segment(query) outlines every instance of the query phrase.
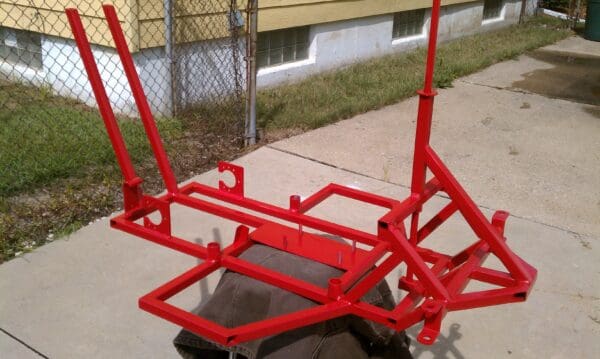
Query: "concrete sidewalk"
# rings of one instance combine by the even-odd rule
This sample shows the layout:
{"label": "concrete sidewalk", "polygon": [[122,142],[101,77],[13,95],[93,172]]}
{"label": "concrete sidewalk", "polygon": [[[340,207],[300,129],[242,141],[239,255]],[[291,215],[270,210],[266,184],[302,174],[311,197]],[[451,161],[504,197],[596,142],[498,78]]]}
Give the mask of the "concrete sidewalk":
{"label": "concrete sidewalk", "polygon": [[[492,357],[535,358],[600,358],[600,205],[599,185],[600,171],[600,107],[583,101],[553,99],[517,86],[534,72],[559,67],[527,55],[455,82],[455,88],[439,91],[432,143],[488,217],[496,209],[507,209],[514,214],[507,223],[507,236],[513,249],[537,268],[540,276],[527,303],[448,314],[439,341],[431,347],[414,346],[414,355],[419,358],[469,358]],[[192,258],[110,229],[105,218],[62,240],[58,240],[0,266],[0,358],[39,358],[34,350],[50,358],[177,358],[171,342],[179,328],[137,309],[137,298],[198,263]],[[246,168],[246,195],[286,207],[289,194],[309,195],[331,181],[402,199],[408,194],[416,102],[414,98],[398,104],[264,147],[235,161]],[[174,206],[174,234],[203,244],[215,240],[227,245],[233,237],[234,223]],[[313,210],[313,214],[372,232],[383,210],[335,197]],[[469,229],[455,216],[442,227],[432,245],[445,250],[455,248],[463,238],[471,240]],[[600,66],[600,46],[571,37],[548,51],[565,50],[573,57],[596,58]],[[218,278],[214,276],[206,283],[197,284],[171,301],[189,310],[202,298],[209,295]],[[435,197],[424,213],[429,216],[448,202],[444,197]],[[194,179],[217,186],[217,173],[213,170]],[[399,272],[388,278],[395,283]],[[415,336],[418,327],[408,331]]]}

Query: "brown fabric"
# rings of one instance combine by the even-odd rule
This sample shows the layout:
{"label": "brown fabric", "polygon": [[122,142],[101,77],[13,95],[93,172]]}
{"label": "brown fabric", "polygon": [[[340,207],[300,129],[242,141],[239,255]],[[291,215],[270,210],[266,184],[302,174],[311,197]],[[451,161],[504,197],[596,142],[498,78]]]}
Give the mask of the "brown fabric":
{"label": "brown fabric", "polygon": [[[412,358],[408,350],[408,339],[403,331],[398,333],[384,326],[353,316],[346,316],[238,345],[230,348],[226,348],[199,337],[186,330],[182,330],[174,340],[174,345],[184,359],[227,359],[229,350],[249,359],[304,359],[308,358],[321,359],[373,358],[382,359],[392,358],[397,359]],[[305,298],[233,272],[227,271],[222,276],[213,295],[194,312],[199,315],[226,327],[235,327],[318,305]],[[340,276],[342,272],[337,269],[262,245],[254,245],[239,257],[246,260],[325,288],[329,278]],[[394,307],[394,301],[387,283],[383,280],[379,285],[364,296],[363,300],[371,304],[390,309]]]}

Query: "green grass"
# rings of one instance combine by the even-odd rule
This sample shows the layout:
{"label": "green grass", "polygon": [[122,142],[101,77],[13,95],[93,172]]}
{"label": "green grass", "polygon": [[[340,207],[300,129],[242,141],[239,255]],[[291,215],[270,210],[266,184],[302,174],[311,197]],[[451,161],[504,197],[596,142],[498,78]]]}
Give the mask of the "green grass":
{"label": "green grass", "polygon": [[[116,210],[122,205],[120,186],[121,178],[112,148],[98,111],[75,101],[53,95],[47,87],[37,88],[12,83],[0,82],[0,263],[52,240],[66,236],[92,221]],[[228,160],[240,153],[239,134],[233,133],[236,129],[226,119],[230,114],[221,108],[216,118],[210,116],[219,108],[200,109],[173,119],[158,119],[157,124],[166,146],[175,175],[182,180],[214,166],[218,159]],[[118,122],[138,174],[144,180],[143,187],[145,193],[157,193],[163,190],[164,186],[157,170],[140,119],[120,118]],[[229,104],[221,104],[227,109]]]}
{"label": "green grass", "polygon": [[[388,56],[362,63],[355,64],[343,69],[311,77],[301,82],[259,92],[257,101],[259,125],[267,130],[272,129],[292,128],[309,129],[320,127],[371,110],[395,103],[414,94],[422,85],[424,62],[427,49],[421,48],[409,53]],[[495,63],[513,58],[525,52],[563,39],[571,34],[562,21],[546,17],[535,17],[524,24],[463,38],[439,46],[435,80],[436,87],[442,88],[451,86],[453,80],[482,69]]]}
{"label": "green grass", "polygon": [[[85,175],[95,171],[99,173],[106,171],[106,166],[115,167],[115,158],[102,121],[97,112],[75,102],[49,95],[48,91],[12,84],[2,84],[0,91],[0,150],[0,166],[3,170],[0,180],[0,197],[32,190],[51,183],[57,179]],[[139,120],[123,119],[119,121],[121,130],[126,139],[133,161],[139,162],[150,155],[143,128]],[[180,131],[180,122],[171,119],[158,122],[159,129],[169,137]]]}

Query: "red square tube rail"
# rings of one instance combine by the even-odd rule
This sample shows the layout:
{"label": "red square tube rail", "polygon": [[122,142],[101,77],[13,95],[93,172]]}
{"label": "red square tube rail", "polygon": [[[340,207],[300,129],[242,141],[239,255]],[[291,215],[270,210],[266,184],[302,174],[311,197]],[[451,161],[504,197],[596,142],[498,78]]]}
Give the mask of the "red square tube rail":
{"label": "red square tube rail", "polygon": [[[511,251],[505,242],[504,227],[509,213],[498,210],[490,220],[486,218],[429,144],[434,100],[433,79],[440,8],[440,0],[433,0],[424,86],[420,91],[410,197],[398,200],[331,183],[304,200],[298,195],[290,196],[289,207],[284,208],[246,197],[244,193],[244,168],[231,163],[219,162],[219,172],[230,172],[235,180],[231,187],[221,180],[216,188],[196,182],[178,186],[133,62],[115,10],[112,5],[104,5],[103,10],[166,189],[166,194],[157,197],[143,194],[142,181],[136,174],[113,112],[77,9],[65,10],[123,176],[124,212],[111,220],[112,227],[202,260],[200,264],[139,299],[139,305],[143,309],[220,344],[229,346],[346,315],[356,315],[400,331],[420,322],[425,323],[417,339],[423,344],[432,344],[439,334],[443,317],[451,311],[525,301],[536,279],[537,271]],[[315,307],[229,329],[170,304],[167,300],[220,268],[225,268],[315,301]],[[215,242],[206,246],[172,235],[170,206],[175,203],[239,223],[232,244],[223,249]],[[239,255],[256,243],[264,245],[340,269],[344,274],[330,280],[325,288],[242,259]],[[388,209],[387,213],[377,220],[377,234],[372,234],[309,215],[308,211],[334,194]],[[438,252],[423,246],[424,240],[456,212],[460,212],[478,240],[457,253],[450,254]],[[399,281],[398,286],[405,293],[394,309],[388,310],[363,302],[360,298],[401,264],[407,265],[407,273]],[[426,223],[422,224],[419,217],[424,204],[439,192],[445,192],[451,201]],[[489,283],[497,288],[464,293],[470,281]],[[496,256],[505,267],[505,271],[484,267],[483,263],[490,254]],[[344,243],[313,232],[323,233],[347,239]],[[148,218],[153,212],[161,216],[157,224]],[[433,179],[426,180],[427,168],[433,173]],[[291,225],[276,223],[273,218],[285,221]],[[404,221],[410,222],[408,232]]]}

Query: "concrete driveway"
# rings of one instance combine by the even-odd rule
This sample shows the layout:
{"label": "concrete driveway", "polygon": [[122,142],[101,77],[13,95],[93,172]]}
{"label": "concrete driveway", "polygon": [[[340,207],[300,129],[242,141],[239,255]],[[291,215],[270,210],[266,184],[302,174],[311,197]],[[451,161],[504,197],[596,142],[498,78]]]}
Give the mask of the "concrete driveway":
{"label": "concrete driveway", "polygon": [[[453,88],[441,90],[437,100],[432,144],[488,216],[496,209],[508,209],[513,215],[507,223],[507,236],[513,249],[539,269],[539,279],[527,303],[448,314],[439,341],[431,347],[415,345],[412,351],[417,358],[565,358],[600,358],[600,103],[600,52],[600,45],[574,37],[532,54],[491,67],[479,73],[456,81]],[[137,298],[165,281],[195,265],[196,260],[110,229],[105,218],[62,240],[58,240],[0,266],[0,358],[74,357],[113,358],[177,358],[170,343],[179,328],[137,309]],[[235,162],[246,167],[246,195],[285,207],[290,194],[308,195],[331,181],[399,198],[407,196],[417,99],[412,99],[261,148]],[[202,243],[216,240],[225,245],[231,241],[234,227],[230,222],[177,207],[173,209],[174,234]],[[369,231],[375,231],[375,220],[383,211],[336,198],[315,209],[314,214]],[[189,310],[210,293],[218,278],[214,276],[208,282],[194,286],[172,301]],[[451,249],[454,241],[469,233],[457,215],[442,227],[436,245]],[[425,210],[427,216],[446,203],[447,199],[437,196]],[[216,186],[218,176],[214,170],[194,179]],[[589,86],[577,94],[569,89]],[[408,333],[415,335],[419,328],[411,328]],[[393,284],[399,272],[388,278]]]}

